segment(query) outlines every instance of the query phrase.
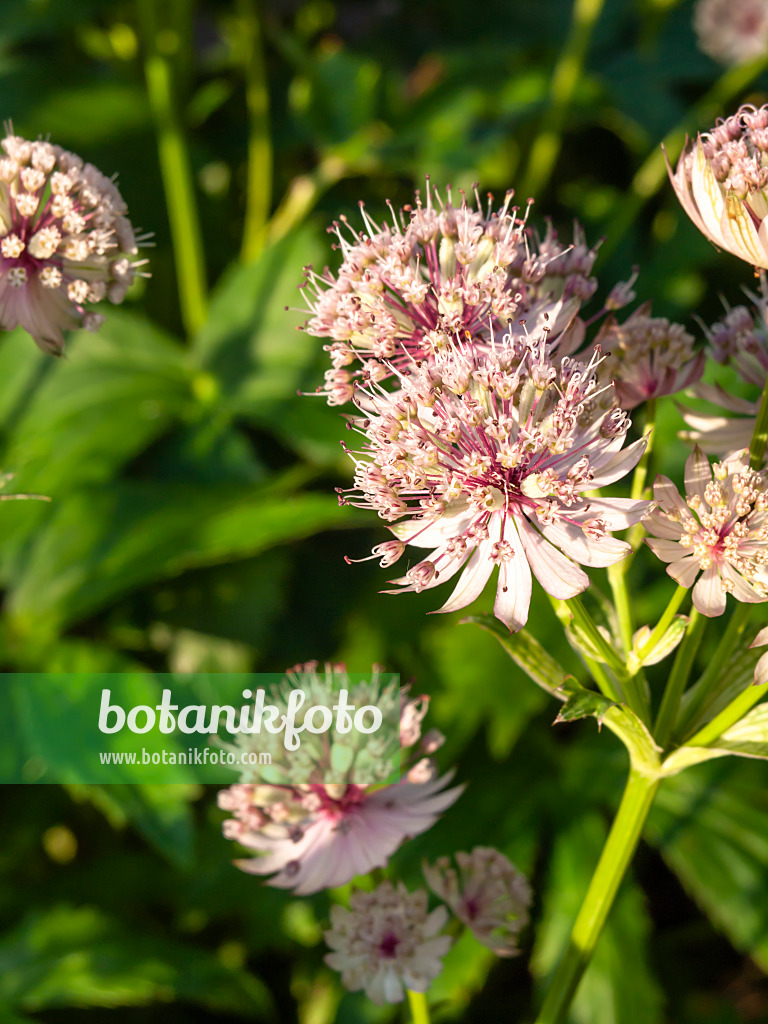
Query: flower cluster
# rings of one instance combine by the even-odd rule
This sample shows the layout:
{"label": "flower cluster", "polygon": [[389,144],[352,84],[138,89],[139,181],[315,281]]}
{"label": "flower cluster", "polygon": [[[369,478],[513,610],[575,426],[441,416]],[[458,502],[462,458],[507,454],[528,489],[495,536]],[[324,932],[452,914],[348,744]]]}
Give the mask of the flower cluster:
{"label": "flower cluster", "polygon": [[733,394],[718,385],[698,384],[694,390],[695,395],[710,402],[717,407],[717,412],[682,410],[685,422],[691,429],[682,435],[686,439],[695,442],[705,451],[720,454],[726,454],[748,446],[753,434],[760,396],[768,378],[768,278],[761,270],[759,294],[746,292],[753,303],[753,311],[744,306],[728,308],[724,317],[710,326],[704,326],[709,354],[719,363],[732,366],[755,395],[754,399],[743,398]]}
{"label": "flower cluster", "polygon": [[698,0],[694,12],[694,27],[701,50],[717,61],[726,65],[743,63],[762,57],[768,50],[768,0]]}
{"label": "flower cluster", "polygon": [[519,933],[528,922],[528,909],[532,896],[530,887],[526,879],[504,855],[494,848],[477,847],[471,853],[459,852],[455,855],[456,868],[448,857],[442,857],[433,865],[425,865],[424,874],[430,888],[472,932],[479,941],[490,948],[499,956],[510,956],[516,953]]}
{"label": "flower cluster", "polygon": [[63,329],[82,327],[95,331],[105,318],[86,309],[86,304],[94,304],[106,298],[113,303],[121,303],[135,274],[137,246],[124,201],[114,183],[76,155],[44,141],[30,142],[10,134],[1,141],[4,155],[0,160],[0,327],[7,330],[19,325],[29,332],[42,349],[57,354],[63,349]]}
{"label": "flower cluster", "polygon": [[394,395],[373,384],[364,393],[365,416],[352,421],[365,438],[362,452],[356,454],[355,488],[351,494],[340,494],[340,500],[375,509],[391,526],[396,539],[373,549],[384,565],[392,565],[409,546],[432,551],[394,582],[404,591],[420,591],[442,584],[464,570],[453,593],[440,610],[447,612],[466,606],[481,593],[496,566],[499,571],[494,614],[513,631],[527,622],[533,574],[551,595],[564,600],[586,589],[589,579],[579,566],[608,566],[623,558],[630,548],[611,533],[637,523],[650,504],[643,500],[585,497],[586,493],[621,479],[638,461],[647,442],[642,438],[623,450],[629,419],[618,409],[605,410],[597,403],[599,354],[586,363],[552,352],[546,329],[537,337],[509,333],[488,350],[453,342],[438,361],[414,366]]}
{"label": "flower cluster", "polygon": [[[450,189],[445,203],[428,183],[425,206],[417,192],[415,203],[392,215],[392,225],[375,223],[360,204],[367,234],[354,231],[345,218],[334,227],[343,261],[336,277],[327,269],[320,275],[308,268],[304,292],[311,316],[304,329],[314,336],[328,339],[332,366],[321,389],[331,404],[345,404],[354,398],[356,382],[380,381],[420,360],[444,353],[458,335],[478,346],[489,346],[495,333],[524,317],[531,326],[548,319],[550,328],[558,333],[568,328],[582,301],[592,296],[598,284],[590,275],[596,252],[587,247],[578,227],[571,245],[562,245],[551,227],[542,240],[526,229],[527,214],[520,218],[509,191],[500,210],[483,209],[478,195],[476,209],[470,208],[464,196],[459,206],[453,206]],[[631,296],[618,290],[610,301],[616,307]]]}
{"label": "flower cluster", "polygon": [[650,316],[650,303],[645,303],[620,324],[613,317],[604,323],[594,342],[606,356],[600,368],[601,379],[613,382],[617,401],[622,409],[629,411],[646,401],[679,392],[697,382],[703,374],[705,363],[704,351],[694,352],[694,337],[681,326],[665,319]]}
{"label": "flower cluster", "polygon": [[448,912],[443,905],[429,913],[427,892],[422,889],[410,893],[400,881],[395,888],[388,880],[371,893],[358,890],[351,895],[349,909],[338,906],[331,907],[331,929],[325,933],[326,941],[333,951],[325,957],[326,963],[341,973],[343,985],[350,990],[364,989],[368,997],[377,1004],[401,1002],[404,996],[404,987],[416,992],[426,992],[431,982],[442,970],[441,958],[449,951],[453,940],[448,936],[438,934],[447,922]]}
{"label": "flower cluster", "polygon": [[658,476],[653,490],[659,506],[647,516],[645,525],[652,536],[646,541],[658,557],[669,564],[667,571],[681,586],[693,588],[693,604],[701,614],[712,617],[721,615],[725,610],[727,592],[740,601],[754,603],[768,600],[768,474],[750,469],[748,450],[741,451],[712,467],[702,451],[696,448],[686,462],[685,477],[686,495],[684,501],[674,483],[664,476]]}
{"label": "flower cluster", "polygon": [[[298,894],[308,894],[347,883],[355,876],[383,866],[404,840],[425,832],[460,795],[462,786],[446,790],[453,773],[439,777],[431,756],[443,741],[441,735],[433,731],[421,736],[421,720],[426,712],[427,698],[412,698],[402,694],[400,743],[412,756],[400,781],[387,785],[368,785],[320,780],[281,784],[238,783],[218,793],[219,806],[232,815],[223,825],[224,835],[259,854],[253,859],[235,862],[244,871],[259,875],[272,875],[268,883],[279,888],[290,888]],[[313,673],[314,663],[306,669]]]}
{"label": "flower cluster", "polygon": [[702,233],[716,245],[757,267],[768,267],[768,244],[766,240],[765,219],[768,208],[768,104],[758,108],[745,104],[733,115],[718,122],[710,132],[700,134],[692,145],[686,146],[674,173],[670,172],[673,187],[684,209]]}

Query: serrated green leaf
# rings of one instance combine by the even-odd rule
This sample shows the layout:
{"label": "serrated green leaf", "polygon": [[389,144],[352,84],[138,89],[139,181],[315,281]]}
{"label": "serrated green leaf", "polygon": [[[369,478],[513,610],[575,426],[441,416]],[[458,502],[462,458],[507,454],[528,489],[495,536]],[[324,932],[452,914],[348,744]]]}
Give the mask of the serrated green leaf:
{"label": "serrated green leaf", "polygon": [[664,774],[674,774],[693,764],[729,755],[762,760],[768,759],[768,702],[756,706],[742,719],[706,746],[684,746],[673,752],[662,764]]}
{"label": "serrated green leaf", "polygon": [[599,727],[604,723],[625,745],[629,753],[633,765],[646,773],[655,774],[658,768],[660,748],[656,743],[645,725],[631,709],[625,705],[615,702],[593,691],[580,690],[571,694],[554,722],[567,722],[590,716],[595,717]]}

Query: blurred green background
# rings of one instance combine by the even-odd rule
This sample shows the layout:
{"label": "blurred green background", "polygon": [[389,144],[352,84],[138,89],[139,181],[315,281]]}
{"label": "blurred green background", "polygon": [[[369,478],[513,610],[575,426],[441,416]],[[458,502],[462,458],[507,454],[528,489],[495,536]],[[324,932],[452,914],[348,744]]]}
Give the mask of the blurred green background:
{"label": "blurred green background", "polygon": [[[358,199],[375,218],[410,200],[428,172],[436,184],[535,194],[534,224],[550,215],[568,239],[576,217],[592,243],[607,235],[597,266],[601,299],[638,264],[637,298],[697,331],[692,312],[711,320],[751,282],[747,265],[718,254],[683,216],[662,171],[657,143],[671,130],[670,144],[746,99],[765,102],[768,79],[758,66],[725,73],[696,49],[690,4],[664,0],[607,0],[594,26],[595,0],[580,0],[575,34],[570,1],[272,0],[129,2],[98,0],[4,0],[0,14],[0,96],[15,133],[59,142],[118,178],[134,224],[154,233],[150,281],[139,281],[97,335],[72,335],[62,361],[42,355],[23,331],[0,338],[0,467],[16,476],[9,489],[49,494],[52,503],[10,502],[0,506],[0,656],[5,672],[107,672],[142,667],[165,671],[279,671],[304,659],[343,660],[356,672],[378,661],[433,697],[430,720],[448,736],[440,763],[456,763],[469,791],[430,833],[404,846],[394,863],[410,884],[419,884],[421,859],[482,843],[497,845],[530,875],[536,896],[523,957],[500,963],[469,938],[454,948],[436,988],[436,1021],[527,1021],[567,936],[618,800],[626,765],[620,743],[590,722],[551,728],[557,708],[510,662],[491,636],[452,617],[428,617],[440,595],[380,596],[387,574],[374,563],[346,566],[386,536],[372,515],[338,507],[333,489],[350,478],[339,412],[310,396],[327,365],[321,342],[299,332],[302,267],[336,265],[326,226],[343,212],[356,224]],[[116,787],[4,787],[0,864],[0,1022],[137,1024],[250,1020],[306,1024],[388,1022],[402,1015],[343,992],[322,959],[327,896],[297,900],[235,870],[213,791],[141,784]],[[700,767],[663,785],[631,878],[625,885],[571,1014],[575,1024],[731,1024],[768,1021],[768,789],[763,766],[727,760]],[[172,86],[173,137],[186,144],[200,221],[210,311],[193,331],[179,301],[172,235],[145,72],[160,69]],[[657,617],[674,586],[644,554],[632,570],[639,622]],[[532,630],[571,672],[584,674],[540,593],[530,614]],[[28,718],[4,732],[0,758],[24,761],[56,726]],[[676,477],[686,454],[674,433],[683,424],[670,401],[659,426],[660,467]],[[18,721],[18,694],[0,690],[2,721]]]}

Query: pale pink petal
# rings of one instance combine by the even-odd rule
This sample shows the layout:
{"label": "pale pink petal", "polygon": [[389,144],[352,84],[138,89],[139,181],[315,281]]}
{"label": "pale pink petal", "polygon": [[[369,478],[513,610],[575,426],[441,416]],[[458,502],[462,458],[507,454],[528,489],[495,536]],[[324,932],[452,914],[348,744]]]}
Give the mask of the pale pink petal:
{"label": "pale pink petal", "polygon": [[548,540],[568,556],[583,565],[598,568],[609,566],[623,559],[631,549],[627,543],[608,535],[596,540],[589,539],[580,527],[560,522],[548,524],[539,524],[541,531]]}
{"label": "pale pink petal", "polygon": [[699,496],[704,502],[706,486],[712,482],[712,471],[709,461],[704,453],[700,448],[696,447],[686,461],[685,468],[685,477],[686,496]]}
{"label": "pale pink petal", "polygon": [[589,489],[596,489],[612,483],[626,475],[639,461],[648,443],[648,436],[642,438],[620,451],[598,469],[589,484]]}
{"label": "pale pink petal", "polygon": [[487,583],[494,567],[490,557],[493,540],[489,539],[478,545],[474,550],[464,570],[454,591],[445,603],[437,612],[451,612],[464,607],[471,603],[481,594]]}
{"label": "pale pink petal", "polygon": [[698,559],[692,554],[679,559],[681,560],[671,563],[667,568],[667,573],[682,586],[687,588],[691,586],[700,571],[700,567]]}
{"label": "pale pink petal", "polygon": [[543,536],[538,533],[524,521],[520,521],[520,537],[532,571],[545,590],[554,597],[564,600],[572,597],[589,587],[589,577],[576,565]]}
{"label": "pale pink petal", "polygon": [[717,566],[713,564],[703,572],[701,577],[693,588],[692,598],[695,608],[702,614],[708,617],[716,617],[722,615],[726,606],[726,595],[722,588],[720,576]]}
{"label": "pale pink petal", "polygon": [[515,528],[515,521],[510,519],[505,526],[505,538],[512,546],[515,555],[510,559],[501,562],[499,568],[499,577],[494,607],[494,615],[508,626],[511,632],[516,632],[526,624],[528,616],[532,591],[531,567],[526,556],[524,534],[524,521],[519,521],[520,537]]}
{"label": "pale pink petal", "polygon": [[679,540],[650,538],[646,537],[645,542],[658,558],[665,562],[673,562],[682,558],[684,549],[680,545]]}

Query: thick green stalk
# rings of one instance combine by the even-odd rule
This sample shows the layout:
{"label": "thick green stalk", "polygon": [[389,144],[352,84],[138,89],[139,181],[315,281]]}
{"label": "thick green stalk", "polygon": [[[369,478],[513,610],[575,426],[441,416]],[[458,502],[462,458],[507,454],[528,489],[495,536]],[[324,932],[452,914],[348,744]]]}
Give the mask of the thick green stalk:
{"label": "thick green stalk", "polygon": [[642,775],[633,768],[630,773],[620,806],[573,928],[568,947],[551,984],[546,998],[535,1024],[562,1024],[579,983],[589,963],[596,944],[621,882],[639,842],[643,826],[659,785],[659,780]]}
{"label": "thick green stalk", "polygon": [[410,1011],[413,1024],[430,1024],[430,1015],[426,995],[407,989],[408,998]]}
{"label": "thick green stalk", "polygon": [[[159,159],[170,224],[182,319],[186,330],[191,336],[206,320],[206,277],[203,246],[187,145],[175,100],[173,74],[169,53],[181,35],[172,29],[160,31],[157,19],[157,7],[154,0],[139,0],[138,7],[145,48],[145,74],[149,101],[156,127]],[[181,13],[189,17],[189,5],[184,5],[186,10]]]}
{"label": "thick green stalk", "polygon": [[595,25],[603,8],[604,0],[574,0],[571,28],[568,38],[555,66],[550,87],[549,106],[542,118],[541,128],[533,144],[521,192],[524,197],[536,195],[548,182],[560,151],[563,130],[576,88],[582,76],[585,58]]}
{"label": "thick green stalk", "polygon": [[681,699],[686,687],[690,673],[707,619],[694,608],[691,613],[686,632],[678,648],[671,672],[667,682],[653,732],[654,738],[662,748],[667,745],[675,724]]}
{"label": "thick green stalk", "polygon": [[[662,144],[672,162],[681,152],[687,137],[708,124],[717,116],[722,115],[723,111],[734,98],[745,90],[768,66],[768,55],[751,62],[735,66],[726,71],[709,91],[665,137]],[[599,251],[599,259],[605,259],[612,254],[630,227],[637,222],[640,210],[658,191],[666,179],[666,164],[663,150],[656,146],[635,174],[625,197],[611,213],[610,227]]]}
{"label": "thick green stalk", "polygon": [[246,82],[246,99],[249,117],[248,158],[245,223],[241,252],[242,259],[247,262],[256,258],[262,250],[266,237],[266,228],[271,204],[273,161],[269,116],[269,93],[258,10],[256,0],[239,0],[243,38],[239,39]]}

